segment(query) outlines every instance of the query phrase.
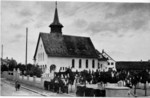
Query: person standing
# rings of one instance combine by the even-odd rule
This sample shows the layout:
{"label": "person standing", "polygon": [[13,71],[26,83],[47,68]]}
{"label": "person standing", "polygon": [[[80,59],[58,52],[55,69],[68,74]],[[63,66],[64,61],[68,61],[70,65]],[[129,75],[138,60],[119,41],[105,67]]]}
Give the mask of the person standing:
{"label": "person standing", "polygon": [[20,88],[20,84],[21,83],[17,82],[17,87],[19,91]]}
{"label": "person standing", "polygon": [[15,88],[17,92],[18,89],[18,81],[15,82]]}

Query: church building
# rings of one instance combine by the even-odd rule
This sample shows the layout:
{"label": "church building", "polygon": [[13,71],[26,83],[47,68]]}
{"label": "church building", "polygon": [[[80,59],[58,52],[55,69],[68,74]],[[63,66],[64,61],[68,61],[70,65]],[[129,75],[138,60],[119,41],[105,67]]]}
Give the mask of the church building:
{"label": "church building", "polygon": [[99,68],[98,67],[99,63],[98,59],[99,55],[98,55],[94,46],[90,38],[91,37],[83,37],[79,36],[65,35],[62,31],[63,25],[60,23],[58,14],[57,5],[56,3],[55,13],[54,14],[54,18],[53,22],[49,25],[50,29],[50,32],[48,33],[40,32],[34,56],[34,61],[35,65],[39,65],[42,69],[45,75],[48,76],[51,72],[54,69],[56,72],[61,71],[65,71],[67,67],[68,68],[72,68],[73,71],[79,71],[79,72],[83,70],[89,70],[89,69],[94,71]]}

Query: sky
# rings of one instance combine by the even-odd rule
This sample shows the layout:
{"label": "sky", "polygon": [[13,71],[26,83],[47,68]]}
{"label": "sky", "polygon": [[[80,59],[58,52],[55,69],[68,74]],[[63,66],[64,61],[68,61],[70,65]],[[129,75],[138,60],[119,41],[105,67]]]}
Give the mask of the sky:
{"label": "sky", "polygon": [[[111,56],[114,60],[119,61],[139,61],[141,60],[146,61],[150,59],[150,3],[136,3],[102,2],[63,2],[59,1],[57,6],[60,23],[62,23],[64,27],[63,27],[62,31],[64,35],[70,35],[83,36],[90,37],[96,49],[100,51],[101,52],[103,48],[105,52]],[[1,4],[1,42],[3,45],[3,58],[7,58],[6,57],[15,59],[19,63],[25,63],[25,45],[26,27],[28,27],[28,63],[33,63],[33,58],[38,38],[40,32],[50,33],[50,28],[48,27],[52,22],[54,17],[55,3],[54,1],[42,1],[44,2],[38,1],[2,1]]]}

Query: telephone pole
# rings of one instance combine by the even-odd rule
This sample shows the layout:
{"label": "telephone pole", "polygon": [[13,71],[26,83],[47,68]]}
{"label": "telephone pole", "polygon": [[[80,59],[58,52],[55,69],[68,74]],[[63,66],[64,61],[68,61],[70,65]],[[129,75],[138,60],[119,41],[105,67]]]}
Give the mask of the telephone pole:
{"label": "telephone pole", "polygon": [[1,65],[3,65],[3,60],[2,62],[3,58],[3,43],[1,46],[1,59],[0,57],[1,61]]}
{"label": "telephone pole", "polygon": [[1,50],[1,59],[3,59],[3,45],[2,43]]}
{"label": "telephone pole", "polygon": [[27,69],[27,55],[28,43],[28,28],[26,28],[26,46],[25,59],[25,63]]}

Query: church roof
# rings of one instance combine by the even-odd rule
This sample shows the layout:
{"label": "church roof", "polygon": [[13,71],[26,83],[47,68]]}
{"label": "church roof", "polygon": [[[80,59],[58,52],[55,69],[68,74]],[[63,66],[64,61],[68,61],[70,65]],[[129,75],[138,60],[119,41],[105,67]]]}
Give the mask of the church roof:
{"label": "church roof", "polygon": [[37,52],[37,48],[39,43],[39,39],[41,38],[43,43],[46,54],[51,57],[71,57],[88,58],[98,58],[98,55],[92,42],[90,38],[88,37],[71,36],[67,35],[63,35],[58,38],[59,37],[55,37],[48,33],[40,33],[36,49],[34,57],[34,60]]}

